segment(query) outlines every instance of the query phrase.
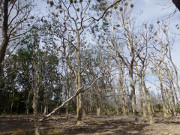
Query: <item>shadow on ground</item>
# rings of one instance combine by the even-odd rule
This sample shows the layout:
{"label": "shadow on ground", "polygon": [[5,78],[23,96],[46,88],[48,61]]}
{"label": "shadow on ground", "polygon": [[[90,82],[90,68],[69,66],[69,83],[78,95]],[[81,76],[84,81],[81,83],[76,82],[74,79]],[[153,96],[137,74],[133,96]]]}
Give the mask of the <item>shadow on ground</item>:
{"label": "shadow on ground", "polygon": [[[146,132],[142,129],[145,129],[143,128],[149,125],[147,124],[141,124],[135,125],[133,119],[134,118],[122,117],[119,116],[115,117],[109,117],[111,118],[105,117],[89,117],[82,121],[85,123],[78,125],[77,126],[75,121],[73,121],[73,125],[66,123],[67,126],[61,129],[60,128],[56,127],[56,130],[58,131],[54,131],[54,132],[58,132],[55,134],[63,134],[70,135],[75,134],[86,135],[90,134],[101,135],[122,135],[129,134],[138,135],[143,134]],[[60,129],[59,131],[57,129]],[[52,132],[54,130],[51,130]]]}
{"label": "shadow on ground", "polygon": [[[77,125],[75,115],[57,115],[59,116],[54,116],[43,122],[39,123],[40,131],[41,135],[142,135],[171,134],[180,133],[177,129],[179,129],[180,131],[180,124],[162,122],[162,120],[160,120],[154,124],[153,125],[145,124],[146,123],[136,125],[134,124],[134,120],[132,117],[114,116],[107,117],[107,116],[98,117],[94,116],[87,116],[84,120],[83,118],[83,123]],[[0,135],[33,135],[34,129],[33,124],[33,120],[32,116],[0,116]],[[156,118],[159,119],[161,118]]]}

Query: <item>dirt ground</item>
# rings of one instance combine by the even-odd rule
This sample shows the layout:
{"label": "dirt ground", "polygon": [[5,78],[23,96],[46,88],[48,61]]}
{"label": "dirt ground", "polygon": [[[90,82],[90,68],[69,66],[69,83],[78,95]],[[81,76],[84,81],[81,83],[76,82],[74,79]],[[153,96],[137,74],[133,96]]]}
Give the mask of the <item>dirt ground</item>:
{"label": "dirt ground", "polygon": [[[84,119],[82,124],[77,125],[75,115],[57,115],[59,116],[54,116],[48,119],[43,122],[40,122],[39,125],[41,135],[180,135],[180,118],[166,118],[156,117],[155,119],[155,123],[151,125],[146,123],[147,122],[143,122],[140,124],[136,125],[134,124],[134,120],[132,117],[116,116],[103,116],[99,117],[95,116],[89,116],[89,115]],[[33,121],[32,116],[0,116],[0,135],[33,135]]]}

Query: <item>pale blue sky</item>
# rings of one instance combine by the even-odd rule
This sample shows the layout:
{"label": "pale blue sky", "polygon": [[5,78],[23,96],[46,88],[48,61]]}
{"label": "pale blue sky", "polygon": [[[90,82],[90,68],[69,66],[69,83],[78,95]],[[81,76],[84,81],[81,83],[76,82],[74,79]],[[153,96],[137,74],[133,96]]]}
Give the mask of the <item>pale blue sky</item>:
{"label": "pale blue sky", "polygon": [[[145,22],[153,24],[153,23],[156,24],[157,20],[161,20],[161,19],[166,17],[166,18],[177,8],[173,5],[172,0],[134,0],[134,6],[135,4],[134,11],[134,15],[137,16],[138,16],[138,21],[141,22]],[[180,12],[178,11],[175,15],[171,17],[171,26],[169,26],[173,29],[170,31],[178,33],[179,33],[179,35],[176,36],[176,39],[174,47],[172,52],[173,60],[179,70],[179,74],[180,74],[180,31],[178,32],[174,29],[175,24],[179,24],[180,26]],[[45,6],[44,2],[37,1],[42,14],[47,15],[47,10]],[[156,93],[155,89],[156,89],[150,82],[147,83],[148,87],[152,87],[150,89]],[[139,17],[138,13],[139,13],[142,12],[142,13]]]}
{"label": "pale blue sky", "polygon": [[[166,18],[172,13],[173,13],[176,8],[172,2],[171,0],[135,0],[135,9],[134,9],[138,14],[140,11],[144,11],[143,12],[139,18],[139,21],[152,23],[156,23],[157,20],[161,20],[162,18]],[[178,33],[179,35],[176,36],[175,43],[172,52],[173,59],[179,70],[180,70],[180,35],[180,31],[178,32],[175,28],[174,30],[174,25],[179,24],[180,26],[180,12],[178,11],[177,11],[174,16],[171,17],[171,24],[170,28],[172,29],[171,32],[176,33]]]}
{"label": "pale blue sky", "polygon": [[[137,2],[135,2],[135,8],[134,10],[138,13],[141,11],[139,10],[143,11],[143,12],[139,18],[139,21],[151,23],[155,23],[154,24],[158,21],[156,20],[162,20],[160,19],[166,18],[172,13],[176,10],[176,8],[172,2],[172,0],[133,0]],[[180,11],[177,11],[171,18],[170,24],[171,32],[176,33],[178,33],[179,35],[176,36],[175,43],[173,48],[172,53],[173,60],[177,67],[179,71],[179,74],[180,76],[180,31],[178,31],[173,27],[177,24],[179,24],[180,26]],[[155,92],[156,94],[156,87],[150,83],[148,82],[147,84],[150,89],[151,86],[151,90]],[[159,84],[155,84],[158,86],[159,86]],[[179,81],[180,83],[180,80]],[[159,93],[159,90],[158,91]]]}
{"label": "pale blue sky", "polygon": [[[161,20],[161,19],[169,16],[176,8],[172,2],[172,0],[134,0],[135,5],[134,10],[136,14],[138,16],[138,20],[141,22],[155,23],[158,21],[156,20]],[[180,70],[180,32],[179,30],[179,35],[176,36],[176,40],[174,48],[172,52],[174,61],[176,64],[179,70]],[[175,29],[174,31],[174,26],[175,24],[179,24],[180,26],[180,12],[177,12],[171,19],[172,32],[174,32],[178,33]],[[38,4],[42,14],[46,14],[45,10],[46,11],[47,11],[45,6],[44,2],[40,1],[37,2]],[[138,13],[139,13],[142,12],[142,13],[139,17]]]}

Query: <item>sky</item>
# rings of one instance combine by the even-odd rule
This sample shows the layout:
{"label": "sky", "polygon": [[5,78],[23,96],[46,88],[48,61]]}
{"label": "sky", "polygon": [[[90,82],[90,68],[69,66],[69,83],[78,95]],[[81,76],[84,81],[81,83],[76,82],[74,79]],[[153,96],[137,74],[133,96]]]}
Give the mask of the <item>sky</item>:
{"label": "sky", "polygon": [[[176,8],[172,2],[171,0],[135,0],[135,9],[138,14],[141,10],[142,11],[144,12],[138,17],[140,21],[144,22],[155,23],[158,21],[156,20],[160,20],[163,18],[167,18]],[[179,34],[179,35],[177,35],[175,39],[175,43],[173,48],[172,53],[173,60],[179,70],[179,74],[180,73],[180,30],[179,32],[175,29],[174,28],[175,25],[178,24],[180,25],[180,11],[177,11],[171,18],[170,24],[171,32]]]}
{"label": "sky", "polygon": [[[170,14],[172,14],[175,10],[176,8],[172,2],[172,0],[133,0],[135,6],[134,7],[134,12],[133,12],[136,17],[138,17],[139,24],[140,23],[144,22],[152,24],[156,24],[157,20],[161,20],[164,18],[168,18]],[[179,32],[176,30],[174,26],[177,24],[179,24],[180,26],[180,11],[177,11],[170,19],[170,24],[171,32],[176,33],[178,33],[179,35],[176,36],[175,43],[173,48],[172,53],[173,60],[179,71],[179,76],[180,74],[180,31]],[[39,6],[41,13],[38,15],[47,15],[47,10],[45,4],[38,0],[37,2],[40,7]],[[155,92],[154,90],[157,89],[152,84],[148,82],[147,85],[151,90]]]}
{"label": "sky", "polygon": [[[171,0],[133,0],[136,1],[134,5],[135,5],[135,9],[134,9],[138,14],[141,10],[142,11],[144,12],[138,17],[140,22],[146,22],[155,24],[157,21],[158,20],[162,20],[160,19],[166,18],[176,10],[176,8],[172,2]],[[179,34],[179,35],[176,36],[174,45],[172,51],[172,57],[175,64],[178,70],[178,72],[180,77],[180,30],[179,33],[175,28],[174,26],[177,24],[179,24],[180,26],[180,11],[178,11],[171,17],[170,22],[170,28],[172,33],[176,33]],[[148,81],[147,86],[153,91],[156,93],[156,86],[154,86],[150,83]],[[159,85],[160,84],[156,85],[159,86]],[[180,80],[179,81],[180,83]]]}
{"label": "sky", "polygon": [[[172,2],[172,0],[135,0],[133,1],[135,6],[134,8],[135,14],[138,18],[139,22],[156,23],[158,19],[159,20],[161,20],[163,18],[167,18],[176,8]],[[176,65],[180,72],[180,36],[180,32],[179,30],[179,35],[176,36],[175,43],[172,52],[172,56],[174,61]],[[180,11],[177,11],[176,14],[171,17],[171,24],[172,30],[170,30],[174,33],[178,33],[174,28],[175,25],[178,24],[180,25]],[[47,10],[45,6],[45,3],[41,1],[37,1],[38,5],[40,5],[41,12],[42,14],[46,14]]]}

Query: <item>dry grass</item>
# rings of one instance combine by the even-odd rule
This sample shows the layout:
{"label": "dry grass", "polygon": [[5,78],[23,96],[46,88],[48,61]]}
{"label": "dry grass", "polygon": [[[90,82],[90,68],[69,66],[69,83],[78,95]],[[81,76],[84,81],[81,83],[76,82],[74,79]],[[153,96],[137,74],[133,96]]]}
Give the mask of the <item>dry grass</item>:
{"label": "dry grass", "polygon": [[13,132],[11,135],[26,135],[26,132],[25,131],[21,129],[18,129],[14,131]]}
{"label": "dry grass", "polygon": [[48,135],[70,135],[63,130],[53,129],[54,130],[49,130],[47,134]]}

